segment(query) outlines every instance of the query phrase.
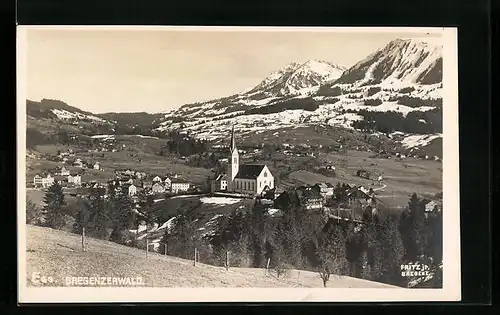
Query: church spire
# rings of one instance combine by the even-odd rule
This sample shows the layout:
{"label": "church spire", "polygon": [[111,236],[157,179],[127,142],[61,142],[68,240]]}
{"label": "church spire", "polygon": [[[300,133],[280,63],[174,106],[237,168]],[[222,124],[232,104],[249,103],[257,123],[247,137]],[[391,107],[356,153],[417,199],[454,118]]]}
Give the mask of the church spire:
{"label": "church spire", "polygon": [[236,150],[236,144],[234,134],[234,125],[232,126],[231,139],[231,145],[230,143],[231,148],[231,152],[234,152],[232,151]]}

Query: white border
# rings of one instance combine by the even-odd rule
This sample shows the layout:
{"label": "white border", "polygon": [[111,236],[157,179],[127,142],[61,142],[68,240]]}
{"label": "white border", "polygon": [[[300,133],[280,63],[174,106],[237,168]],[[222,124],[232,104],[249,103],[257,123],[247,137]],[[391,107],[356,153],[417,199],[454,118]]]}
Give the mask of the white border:
{"label": "white border", "polygon": [[[457,28],[414,28],[410,27],[398,28],[387,27],[383,28],[353,27],[343,28],[315,27],[311,28],[293,27],[224,27],[166,26],[159,27],[139,26],[130,27],[120,26],[18,26],[17,39],[18,98],[17,111],[17,122],[18,212],[18,299],[19,303],[35,303],[122,302],[126,303],[141,302],[307,302],[378,302],[417,301],[459,301],[461,297],[460,251],[459,183],[458,118],[458,85]],[[59,29],[165,31],[257,31],[332,32],[423,33],[442,34],[443,44],[443,151],[443,219],[445,223],[443,229],[443,289],[393,289],[375,288],[371,289],[335,288],[175,288],[51,288],[27,287],[26,268],[25,262],[26,256],[25,207],[25,154],[26,122],[25,91],[26,53],[26,32],[31,29]]]}

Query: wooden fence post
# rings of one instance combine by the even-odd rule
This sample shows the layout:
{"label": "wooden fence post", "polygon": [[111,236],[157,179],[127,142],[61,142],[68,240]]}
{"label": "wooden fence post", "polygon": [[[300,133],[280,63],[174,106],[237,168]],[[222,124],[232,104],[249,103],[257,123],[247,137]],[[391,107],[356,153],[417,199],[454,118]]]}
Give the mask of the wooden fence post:
{"label": "wooden fence post", "polygon": [[167,256],[167,243],[165,243],[165,250],[164,255]]}
{"label": "wooden fence post", "polygon": [[267,262],[266,269],[266,275],[268,272],[270,262],[270,258],[269,257]]}
{"label": "wooden fence post", "polygon": [[197,254],[197,250],[198,249],[194,248],[194,264],[192,265],[196,266]]}
{"label": "wooden fence post", "polygon": [[147,235],[146,236],[146,257],[148,257],[149,243],[149,241]]}
{"label": "wooden fence post", "polygon": [[82,251],[85,252],[85,227],[82,227],[82,238],[81,242],[82,246]]}
{"label": "wooden fence post", "polygon": [[226,250],[226,261],[225,266],[227,271],[229,268],[229,252],[230,251]]}

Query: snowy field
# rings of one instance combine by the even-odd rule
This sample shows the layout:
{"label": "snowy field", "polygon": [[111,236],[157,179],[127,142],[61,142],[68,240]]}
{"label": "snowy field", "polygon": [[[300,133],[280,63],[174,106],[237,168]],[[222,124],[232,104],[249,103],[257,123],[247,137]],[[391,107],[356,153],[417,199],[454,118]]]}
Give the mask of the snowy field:
{"label": "snowy field", "polygon": [[[288,277],[278,279],[265,273],[264,269],[254,268],[230,268],[227,272],[224,267],[216,267],[200,262],[193,266],[193,261],[152,253],[145,257],[145,251],[102,240],[92,239],[87,239],[86,252],[81,252],[81,239],[79,235],[61,231],[27,225],[26,254],[26,274],[28,286],[37,286],[31,282],[33,272],[39,272],[53,277],[57,283],[51,286],[64,286],[64,279],[68,276],[111,276],[124,277],[133,275],[143,277],[146,287],[251,287],[256,288],[291,287],[322,287],[322,281],[317,273],[299,270],[291,270]],[[328,287],[347,288],[399,288],[390,285],[359,279],[344,276],[340,277],[333,275],[328,283]]]}
{"label": "snowy field", "polygon": [[204,197],[199,200],[203,203],[209,204],[228,205],[235,204],[241,201],[241,199],[232,198],[226,197]]}

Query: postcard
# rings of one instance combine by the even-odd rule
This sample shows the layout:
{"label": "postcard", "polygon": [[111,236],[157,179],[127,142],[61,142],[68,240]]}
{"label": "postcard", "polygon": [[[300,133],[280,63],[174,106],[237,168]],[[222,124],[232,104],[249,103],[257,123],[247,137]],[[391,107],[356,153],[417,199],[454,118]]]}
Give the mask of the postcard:
{"label": "postcard", "polygon": [[459,190],[457,28],[384,27],[238,27],[18,26],[17,40],[18,250],[19,303],[168,302],[328,302],[457,301],[461,300]]}

